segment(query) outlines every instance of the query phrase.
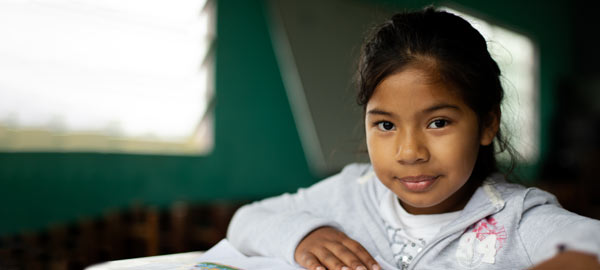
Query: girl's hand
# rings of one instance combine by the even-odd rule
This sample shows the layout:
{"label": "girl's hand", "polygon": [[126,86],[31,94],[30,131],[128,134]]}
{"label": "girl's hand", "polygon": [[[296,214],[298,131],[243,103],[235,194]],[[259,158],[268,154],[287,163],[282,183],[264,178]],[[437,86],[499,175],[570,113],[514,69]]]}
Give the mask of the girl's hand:
{"label": "girl's hand", "polygon": [[299,244],[295,251],[294,258],[300,265],[310,270],[371,270],[380,270],[381,268],[364,247],[354,240],[349,238],[343,233],[331,227],[321,227],[308,234]]}
{"label": "girl's hand", "polygon": [[600,269],[600,265],[598,261],[598,258],[594,255],[573,251],[564,251],[549,259],[531,268],[531,270],[546,269]]}

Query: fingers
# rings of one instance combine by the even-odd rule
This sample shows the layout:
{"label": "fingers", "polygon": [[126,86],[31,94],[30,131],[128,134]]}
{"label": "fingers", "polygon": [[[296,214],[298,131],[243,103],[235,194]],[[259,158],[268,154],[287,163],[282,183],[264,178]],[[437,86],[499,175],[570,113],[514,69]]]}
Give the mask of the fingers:
{"label": "fingers", "polygon": [[380,270],[381,268],[364,247],[341,232],[329,227],[324,227],[316,230],[309,234],[299,243],[294,256],[297,262],[302,266],[310,270]]}
{"label": "fingers", "polygon": [[336,270],[349,270],[351,269],[347,267],[345,263],[340,260],[340,254],[335,254],[328,249],[323,249],[321,254],[318,254],[321,256],[318,256],[323,264],[325,265],[327,269]]}
{"label": "fingers", "polygon": [[325,269],[321,264],[317,258],[316,256],[315,256],[311,253],[307,252],[303,254],[298,262],[301,265],[307,269],[312,270],[325,270]]}
{"label": "fingers", "polygon": [[310,270],[324,270],[328,269],[337,270],[350,270],[338,257],[337,255],[327,248],[322,247],[313,250],[309,252],[303,252],[299,257],[297,261],[301,265],[306,268]]}
{"label": "fingers", "polygon": [[[330,247],[337,257],[343,264],[345,266],[349,266],[348,270],[352,269],[353,270],[367,270],[367,269],[359,257],[358,257],[347,247],[339,244],[334,246]],[[336,269],[338,268],[334,268],[332,269]]]}
{"label": "fingers", "polygon": [[323,270],[327,269],[334,270],[379,270],[377,263],[360,244],[355,243],[354,251],[338,242],[330,242],[319,248],[314,249],[299,256],[298,263],[310,270]]}
{"label": "fingers", "polygon": [[[375,270],[380,270],[381,268],[379,265],[366,249],[359,243],[356,241],[349,238],[348,239],[345,244],[346,247],[352,251],[352,253],[356,255],[362,263],[364,265],[368,268],[366,269]],[[352,268],[355,269],[357,268]]]}

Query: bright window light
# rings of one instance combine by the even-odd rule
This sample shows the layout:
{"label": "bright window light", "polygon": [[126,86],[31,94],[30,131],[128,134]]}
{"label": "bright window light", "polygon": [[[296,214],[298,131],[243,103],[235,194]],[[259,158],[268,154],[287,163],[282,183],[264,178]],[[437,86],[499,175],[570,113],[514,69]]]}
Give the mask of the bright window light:
{"label": "bright window light", "polygon": [[215,8],[212,0],[105,0],[101,1],[83,0],[2,0],[0,4],[0,101],[0,151],[92,151],[194,154],[209,152],[212,146],[212,112],[211,107],[214,59],[211,47],[214,42]]}
{"label": "bright window light", "polygon": [[[538,66],[536,49],[532,40],[523,35],[458,11],[447,8],[443,9],[462,17],[471,23],[484,37],[488,43],[488,50],[501,69],[503,78],[502,82],[505,92],[505,98],[502,108],[502,124],[509,141],[525,161],[533,163],[538,159],[539,151],[539,124],[540,118],[538,106],[539,91],[538,84]],[[500,158],[507,158],[506,154]]]}

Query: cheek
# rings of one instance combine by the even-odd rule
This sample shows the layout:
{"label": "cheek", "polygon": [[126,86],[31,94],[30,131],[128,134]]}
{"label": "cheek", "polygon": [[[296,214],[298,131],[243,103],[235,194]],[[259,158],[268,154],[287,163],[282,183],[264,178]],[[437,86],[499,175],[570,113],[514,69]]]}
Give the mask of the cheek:
{"label": "cheek", "polygon": [[376,132],[371,131],[371,132],[367,131],[366,138],[368,152],[372,165],[375,166],[382,164],[391,159],[390,155],[394,155],[390,152],[393,151],[393,147],[389,143],[389,138],[383,138],[377,134],[371,134]]}
{"label": "cheek", "polygon": [[450,140],[446,141],[434,148],[437,152],[436,156],[445,159],[446,164],[454,164],[450,166],[456,169],[454,171],[458,177],[468,179],[474,167],[477,158],[479,147],[477,136],[458,136]]}
{"label": "cheek", "polygon": [[377,155],[380,151],[380,146],[378,145],[378,141],[376,140],[374,135],[372,135],[367,129],[366,136],[366,140],[368,153],[372,161]]}

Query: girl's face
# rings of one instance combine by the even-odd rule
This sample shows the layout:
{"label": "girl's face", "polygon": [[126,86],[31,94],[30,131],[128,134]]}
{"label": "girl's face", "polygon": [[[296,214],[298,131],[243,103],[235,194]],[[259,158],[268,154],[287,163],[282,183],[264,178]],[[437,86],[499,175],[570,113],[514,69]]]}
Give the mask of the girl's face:
{"label": "girl's face", "polygon": [[477,116],[473,110],[465,104],[458,94],[440,82],[432,81],[428,73],[418,68],[409,68],[384,79],[376,88],[366,107],[366,116],[365,121],[367,144],[370,158],[376,174],[383,184],[396,194],[407,211],[414,214],[432,214],[460,210],[466,203],[470,196],[466,183],[472,173],[480,145],[487,145],[491,143],[497,129],[496,125],[480,130]]}

